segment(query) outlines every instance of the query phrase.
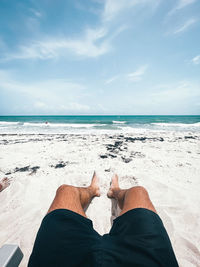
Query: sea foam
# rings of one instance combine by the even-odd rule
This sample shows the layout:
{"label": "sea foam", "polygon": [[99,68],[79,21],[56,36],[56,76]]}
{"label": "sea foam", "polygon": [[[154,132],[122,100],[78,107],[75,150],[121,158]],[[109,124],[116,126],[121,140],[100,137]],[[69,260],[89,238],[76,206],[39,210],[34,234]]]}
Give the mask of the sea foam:
{"label": "sea foam", "polygon": [[112,120],[113,124],[125,124],[127,122],[125,121],[113,121]]}

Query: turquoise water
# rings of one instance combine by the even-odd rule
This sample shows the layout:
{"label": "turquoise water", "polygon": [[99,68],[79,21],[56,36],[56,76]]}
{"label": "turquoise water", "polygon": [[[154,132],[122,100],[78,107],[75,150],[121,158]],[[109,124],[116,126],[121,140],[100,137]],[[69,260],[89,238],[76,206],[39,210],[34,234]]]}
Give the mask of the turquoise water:
{"label": "turquoise water", "polygon": [[96,132],[117,131],[126,132],[130,132],[135,130],[144,129],[156,130],[191,131],[200,131],[200,115],[194,115],[192,116],[0,116],[0,133],[53,133]]}

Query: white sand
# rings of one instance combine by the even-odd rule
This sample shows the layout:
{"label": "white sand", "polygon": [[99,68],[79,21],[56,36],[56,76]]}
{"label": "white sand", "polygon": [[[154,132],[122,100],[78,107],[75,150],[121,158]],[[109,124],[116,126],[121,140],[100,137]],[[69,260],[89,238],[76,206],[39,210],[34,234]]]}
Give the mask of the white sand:
{"label": "white sand", "polygon": [[[34,241],[36,234],[42,219],[49,207],[58,186],[64,183],[80,186],[88,185],[95,169],[100,179],[101,192],[102,196],[93,200],[87,211],[88,217],[93,220],[95,229],[101,234],[108,232],[110,228],[112,214],[116,207],[112,207],[112,202],[106,196],[112,174],[115,172],[119,175],[122,188],[139,184],[146,187],[155,206],[164,223],[169,235],[180,266],[200,266],[200,195],[199,191],[200,185],[200,134],[183,133],[145,132],[129,135],[123,137],[106,135],[78,135],[8,135],[0,136],[0,178],[4,178],[6,173],[12,172],[7,177],[12,177],[11,185],[0,193],[0,245],[11,243],[19,245],[24,254],[24,258],[20,266],[26,266]],[[115,143],[116,140],[123,142],[114,153],[107,150],[106,145]],[[15,172],[16,168],[40,166],[36,173],[31,173],[31,171]],[[155,138],[152,140],[148,139],[144,141],[139,140],[126,141],[125,137],[142,137]],[[60,161],[66,162],[66,166],[62,168],[54,168]],[[118,157],[100,158],[100,155],[114,154]],[[123,162],[122,157],[126,159],[132,159],[127,163]],[[189,135],[195,138],[184,138]],[[165,141],[159,141],[160,136]]]}

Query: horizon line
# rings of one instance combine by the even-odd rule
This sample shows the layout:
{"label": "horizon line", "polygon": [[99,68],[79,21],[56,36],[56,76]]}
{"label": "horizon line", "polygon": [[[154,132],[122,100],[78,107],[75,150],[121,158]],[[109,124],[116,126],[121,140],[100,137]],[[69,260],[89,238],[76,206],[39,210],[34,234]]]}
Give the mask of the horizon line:
{"label": "horizon line", "polygon": [[151,114],[153,115],[145,114],[83,114],[79,115],[81,114],[77,114],[71,115],[73,114],[65,115],[18,115],[14,114],[16,115],[0,115],[0,117],[7,117],[12,116],[12,117],[16,116],[20,117],[24,116],[25,117],[36,116],[34,117],[38,116],[42,117],[53,116],[200,116],[200,114]]}

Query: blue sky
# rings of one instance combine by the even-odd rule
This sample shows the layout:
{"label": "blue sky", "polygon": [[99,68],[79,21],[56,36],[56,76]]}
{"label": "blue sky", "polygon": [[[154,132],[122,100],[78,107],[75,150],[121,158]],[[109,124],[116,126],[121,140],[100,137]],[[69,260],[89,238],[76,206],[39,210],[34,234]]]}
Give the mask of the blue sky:
{"label": "blue sky", "polygon": [[200,0],[74,0],[20,0],[16,1],[6,0],[0,0],[0,115],[46,115],[105,114],[140,115],[167,114],[187,115],[200,114]]}

